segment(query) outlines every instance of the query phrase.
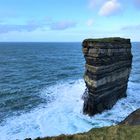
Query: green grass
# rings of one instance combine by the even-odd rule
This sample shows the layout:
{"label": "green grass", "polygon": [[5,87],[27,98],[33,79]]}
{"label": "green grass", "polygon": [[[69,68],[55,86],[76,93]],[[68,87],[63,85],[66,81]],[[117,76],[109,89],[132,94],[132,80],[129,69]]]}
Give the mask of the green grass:
{"label": "green grass", "polygon": [[37,140],[140,140],[140,126],[133,126],[121,125],[117,125],[115,126],[100,128],[95,128],[90,130],[89,132],[85,133],[81,133],[73,135],[61,135],[57,137],[52,137],[40,138],[34,139]]}
{"label": "green grass", "polygon": [[90,39],[85,39],[84,42],[86,41],[91,42],[104,42],[108,43],[108,42],[112,43],[115,42],[113,43],[118,42],[129,42],[130,40],[131,39],[127,39],[118,37],[111,37],[109,38],[97,38],[93,39],[89,38]]}

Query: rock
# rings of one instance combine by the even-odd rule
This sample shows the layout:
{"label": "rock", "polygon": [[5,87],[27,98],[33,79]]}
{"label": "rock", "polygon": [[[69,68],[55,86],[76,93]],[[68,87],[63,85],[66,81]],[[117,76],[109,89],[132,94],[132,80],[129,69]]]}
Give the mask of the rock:
{"label": "rock", "polygon": [[120,124],[131,125],[140,125],[140,109],[137,109],[137,110],[130,114],[125,120],[120,123]]}
{"label": "rock", "polygon": [[128,80],[131,68],[132,61],[131,46],[130,39],[118,38],[104,38],[102,39],[87,39],[83,41],[83,51],[86,62],[85,68],[86,68],[84,76],[85,83],[87,88],[83,96],[84,101],[83,110],[84,113],[89,115],[93,115],[97,113],[100,113],[106,109],[111,109],[112,107],[117,101],[119,99],[127,96],[126,93]]}

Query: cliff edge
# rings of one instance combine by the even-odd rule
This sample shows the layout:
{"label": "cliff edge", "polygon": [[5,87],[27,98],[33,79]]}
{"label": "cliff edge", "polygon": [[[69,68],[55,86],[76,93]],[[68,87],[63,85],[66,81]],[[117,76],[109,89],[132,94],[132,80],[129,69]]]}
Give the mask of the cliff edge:
{"label": "cliff edge", "polygon": [[[37,138],[34,140],[140,140],[140,108],[132,113],[123,121],[118,125],[114,126],[99,128],[94,128],[89,131],[85,133],[80,133],[72,135],[62,135],[55,137],[53,137]],[[30,138],[28,138],[24,140],[33,140]]]}

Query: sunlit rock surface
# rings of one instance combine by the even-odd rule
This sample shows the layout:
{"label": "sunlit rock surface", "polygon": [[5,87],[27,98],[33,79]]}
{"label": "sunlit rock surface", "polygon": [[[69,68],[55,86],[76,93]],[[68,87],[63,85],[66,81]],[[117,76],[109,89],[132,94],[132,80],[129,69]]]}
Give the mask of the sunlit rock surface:
{"label": "sunlit rock surface", "polygon": [[100,113],[106,109],[111,109],[112,107],[117,101],[119,99],[127,96],[126,93],[127,85],[131,69],[132,59],[131,48],[131,44],[130,39],[119,38],[117,37],[118,38],[114,38],[92,39],[87,39],[83,41],[83,53],[86,61],[84,78],[86,85],[87,88],[83,96],[84,102],[83,111],[84,113],[89,115],[93,115],[97,113]]}

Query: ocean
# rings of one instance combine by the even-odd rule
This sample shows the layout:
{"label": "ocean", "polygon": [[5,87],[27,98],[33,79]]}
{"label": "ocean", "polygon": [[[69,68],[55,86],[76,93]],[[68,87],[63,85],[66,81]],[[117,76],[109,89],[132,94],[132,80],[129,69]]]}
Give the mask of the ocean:
{"label": "ocean", "polygon": [[12,140],[28,138],[28,137],[32,138],[48,136],[56,136],[62,134],[72,134],[80,132],[85,132],[93,128],[114,125],[121,121],[129,114],[140,107],[140,43],[136,42],[132,43],[132,48],[133,58],[132,69],[128,84],[127,97],[120,100],[113,107],[111,110],[107,110],[100,114],[90,117],[86,115],[83,115],[82,110],[83,101],[81,98],[86,87],[83,78],[85,61],[82,52],[82,47],[80,42],[74,43],[13,43],[1,43],[0,44],[0,140]]}

